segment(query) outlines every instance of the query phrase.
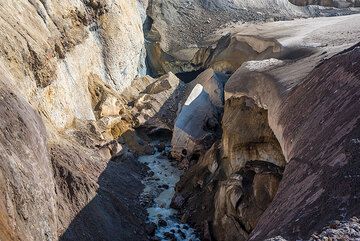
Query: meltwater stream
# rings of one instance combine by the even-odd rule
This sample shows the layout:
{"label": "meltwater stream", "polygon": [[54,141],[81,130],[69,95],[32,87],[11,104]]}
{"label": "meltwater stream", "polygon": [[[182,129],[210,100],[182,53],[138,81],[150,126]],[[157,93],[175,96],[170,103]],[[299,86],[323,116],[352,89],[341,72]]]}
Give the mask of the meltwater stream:
{"label": "meltwater stream", "polygon": [[[200,241],[195,232],[189,225],[182,223],[177,216],[177,211],[170,207],[171,199],[175,193],[174,188],[176,184],[179,180],[182,173],[174,164],[173,166],[171,162],[165,155],[158,151],[152,155],[139,156],[139,161],[149,167],[151,176],[143,180],[145,187],[142,197],[144,198],[153,200],[151,207],[147,208],[148,214],[148,219],[149,223],[154,223],[158,225],[155,231],[155,240],[165,240],[192,241]],[[168,148],[165,152],[169,151],[169,146]]]}

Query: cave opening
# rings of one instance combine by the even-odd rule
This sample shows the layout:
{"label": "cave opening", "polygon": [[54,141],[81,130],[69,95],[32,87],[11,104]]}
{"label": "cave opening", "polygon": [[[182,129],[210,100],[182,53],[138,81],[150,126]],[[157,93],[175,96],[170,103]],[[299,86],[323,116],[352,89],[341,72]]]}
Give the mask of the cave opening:
{"label": "cave opening", "polygon": [[185,83],[189,83],[196,79],[204,70],[205,69],[201,68],[200,69],[192,71],[186,72],[180,72],[175,74],[181,81]]}

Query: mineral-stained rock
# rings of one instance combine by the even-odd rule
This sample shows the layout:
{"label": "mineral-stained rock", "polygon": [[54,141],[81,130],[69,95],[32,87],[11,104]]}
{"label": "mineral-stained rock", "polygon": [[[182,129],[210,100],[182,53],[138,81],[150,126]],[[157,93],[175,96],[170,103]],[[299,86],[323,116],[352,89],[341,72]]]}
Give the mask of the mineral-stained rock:
{"label": "mineral-stained rock", "polygon": [[280,146],[268,123],[267,111],[258,107],[253,100],[245,98],[231,98],[226,101],[222,125],[223,132],[222,139],[223,160],[226,166],[231,169],[224,169],[229,174],[235,172],[244,166],[247,161],[252,160],[261,160],[272,163],[283,168],[286,163]]}
{"label": "mineral-stained rock", "polygon": [[[106,0],[102,1],[60,1],[21,0],[10,2],[3,2],[0,12],[1,45],[2,66],[13,76],[13,82],[23,96],[30,101],[33,107],[39,110],[54,127],[60,130],[70,128],[74,120],[94,120],[87,80],[92,76],[97,76],[102,82],[115,89],[121,90],[130,85],[131,81],[138,75],[144,74],[144,41],[142,29],[143,13],[147,2],[127,1],[110,2]],[[104,114],[113,114],[113,111],[103,110]],[[109,103],[111,107],[114,103]]]}
{"label": "mineral-stained rock", "polygon": [[[226,100],[224,114],[222,122],[223,131],[221,140],[221,144],[215,143],[200,160],[199,163],[190,168],[177,186],[177,194],[173,200],[173,205],[181,210],[191,210],[190,222],[195,224],[199,229],[205,232],[203,222],[209,222],[212,235],[217,240],[246,240],[260,217],[275,195],[280,182],[285,161],[281,148],[268,124],[267,112],[259,107],[251,99],[241,98]],[[199,206],[199,202],[205,205],[202,211]],[[188,211],[180,211],[184,214]],[[205,200],[214,200],[210,202]]]}
{"label": "mineral-stained rock", "polygon": [[282,170],[276,165],[261,161],[250,161],[246,163],[245,167],[240,169],[236,174],[232,174],[226,181],[221,183],[215,197],[215,210],[214,223],[213,227],[215,236],[217,240],[246,240],[256,225],[258,220],[264,211],[271,202],[275,195],[282,176]]}
{"label": "mineral-stained rock", "polygon": [[[147,239],[142,226],[135,235],[131,224],[144,222],[146,212],[134,201],[142,190],[140,166],[133,169],[131,162],[111,162],[107,165],[108,158],[118,151],[118,145],[111,147],[108,151],[100,150],[96,147],[109,139],[119,136],[131,127],[133,123],[117,90],[121,90],[129,85],[135,76],[144,74],[145,64],[142,24],[146,1],[74,1],[70,0],[60,1],[19,0],[2,2],[0,10],[1,47],[0,76],[0,108],[2,124],[0,134],[0,171],[1,193],[3,198],[0,202],[0,240],[58,240],[59,236],[73,240],[92,239],[129,240],[129,236],[141,240]],[[107,186],[126,182],[133,183],[136,187],[130,192],[125,193],[122,188],[112,188],[110,193]],[[101,226],[109,227],[102,234],[97,233]],[[137,210],[138,215],[134,215],[128,210]],[[114,226],[104,224],[110,220]],[[128,207],[129,199],[134,206]]]}
{"label": "mineral-stained rock", "polygon": [[110,140],[118,138],[122,134],[132,127],[134,123],[134,121],[129,108],[126,104],[126,100],[120,94],[115,91],[108,85],[104,84],[98,76],[94,75],[90,75],[89,78],[88,88],[91,96],[92,107],[95,117],[97,126],[103,138]]}

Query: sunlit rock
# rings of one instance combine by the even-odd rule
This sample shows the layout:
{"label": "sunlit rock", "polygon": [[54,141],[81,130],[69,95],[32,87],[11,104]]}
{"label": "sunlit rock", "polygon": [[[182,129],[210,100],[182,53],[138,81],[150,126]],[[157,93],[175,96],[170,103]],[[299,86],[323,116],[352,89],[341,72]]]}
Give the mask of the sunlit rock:
{"label": "sunlit rock", "polygon": [[172,156],[180,160],[184,158],[191,158],[193,154],[199,153],[211,147],[215,140],[219,130],[219,118],[220,118],[223,106],[223,86],[226,80],[226,79],[223,75],[215,73],[212,69],[208,69],[201,74],[192,82],[188,84],[184,103],[176,119],[172,141]]}

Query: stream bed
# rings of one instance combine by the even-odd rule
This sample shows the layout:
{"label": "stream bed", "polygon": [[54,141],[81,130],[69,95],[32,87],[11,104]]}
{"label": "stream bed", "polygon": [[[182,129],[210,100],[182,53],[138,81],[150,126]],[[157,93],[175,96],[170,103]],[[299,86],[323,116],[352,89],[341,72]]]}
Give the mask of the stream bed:
{"label": "stream bed", "polygon": [[149,176],[142,181],[145,186],[145,188],[141,199],[149,199],[151,204],[147,209],[148,213],[148,222],[153,224],[155,231],[153,240],[192,241],[200,241],[194,229],[180,221],[176,210],[170,207],[171,201],[175,193],[174,187],[179,180],[182,173],[167,157],[164,153],[168,153],[171,148],[167,146],[163,152],[156,151],[153,155],[148,155],[140,156],[138,160],[149,167]]}

